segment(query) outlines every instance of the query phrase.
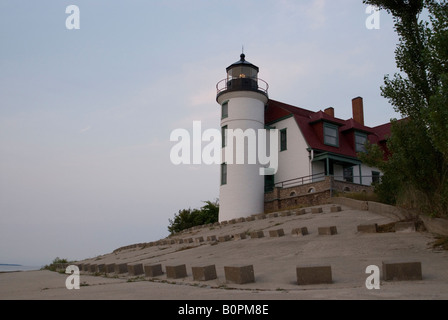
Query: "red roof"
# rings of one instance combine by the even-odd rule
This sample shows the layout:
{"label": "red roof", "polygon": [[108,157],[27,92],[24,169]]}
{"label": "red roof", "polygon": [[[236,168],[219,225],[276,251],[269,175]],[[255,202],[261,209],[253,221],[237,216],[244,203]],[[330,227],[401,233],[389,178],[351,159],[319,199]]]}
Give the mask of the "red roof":
{"label": "red roof", "polygon": [[[352,119],[344,120],[334,117],[322,111],[316,112],[297,107],[273,100],[269,100],[265,115],[265,123],[268,125],[289,116],[293,116],[302,133],[309,147],[315,150],[323,151],[356,158],[357,156],[355,149],[354,135],[353,132],[358,131],[368,134],[368,140],[372,143],[377,143],[384,142],[390,133],[391,124],[387,123],[373,128],[362,125]],[[339,147],[335,147],[324,144],[323,137],[323,122],[327,122],[335,124],[339,126]]]}

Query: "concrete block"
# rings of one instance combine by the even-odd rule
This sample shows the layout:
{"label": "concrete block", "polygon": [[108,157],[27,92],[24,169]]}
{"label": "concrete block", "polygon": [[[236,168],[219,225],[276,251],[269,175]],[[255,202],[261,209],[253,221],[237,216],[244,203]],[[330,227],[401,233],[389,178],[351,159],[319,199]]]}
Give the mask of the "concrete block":
{"label": "concrete block", "polygon": [[398,233],[408,233],[415,232],[416,230],[415,223],[413,222],[398,222],[396,223],[395,224],[395,232]]}
{"label": "concrete block", "polygon": [[137,264],[128,264],[127,266],[129,275],[134,276],[140,275],[144,273],[143,266],[143,264],[139,263],[135,263]]}
{"label": "concrete block", "polygon": [[228,235],[223,235],[225,236],[219,236],[218,240],[220,241],[218,242],[224,242],[232,240],[230,239],[232,238]]}
{"label": "concrete block", "polygon": [[163,273],[161,264],[151,264],[153,265],[148,264],[144,266],[144,268],[145,276],[150,277],[156,277],[162,275]]}
{"label": "concrete block", "polygon": [[220,225],[222,225],[224,226],[228,224],[228,221],[222,221],[221,220]]}
{"label": "concrete block", "polygon": [[332,283],[332,277],[331,266],[309,265],[303,266],[296,266],[297,284],[300,285],[325,284],[329,284]]}
{"label": "concrete block", "polygon": [[249,221],[247,222],[252,221],[253,221],[256,219],[252,216],[248,217],[246,217],[246,221]]}
{"label": "concrete block", "polygon": [[266,215],[264,214],[258,214],[256,217],[257,220],[261,220],[266,219]]}
{"label": "concrete block", "polygon": [[170,266],[166,266],[166,272],[167,278],[177,279],[179,278],[183,278],[187,277],[186,265],[184,264],[180,265]]}
{"label": "concrete block", "polygon": [[264,236],[264,232],[262,231],[254,231],[250,233],[250,236],[253,240],[253,238],[263,238]]}
{"label": "concrete block", "polygon": [[213,241],[217,241],[217,239],[215,235],[210,235],[212,236],[207,236],[207,238],[206,238],[208,242]]}
{"label": "concrete block", "polygon": [[284,236],[284,230],[282,229],[278,229],[276,230],[270,230],[269,232],[269,236],[272,237],[280,237]]}
{"label": "concrete block", "polygon": [[292,229],[292,232],[291,232],[293,236],[300,236],[298,237],[308,235],[308,229],[306,227],[302,227],[300,228],[296,228]]}
{"label": "concrete block", "polygon": [[342,211],[341,206],[332,206],[330,209],[331,212],[338,212]]}
{"label": "concrete block", "polygon": [[437,218],[432,218],[427,216],[421,215],[419,217],[423,222],[425,227],[428,231],[428,232],[437,234],[445,236],[448,236],[448,221],[447,219]]}
{"label": "concrete block", "polygon": [[240,265],[236,266],[225,266],[224,269],[226,281],[229,283],[240,284],[252,283],[256,281],[255,280],[253,265]]}
{"label": "concrete block", "polygon": [[100,273],[104,273],[105,271],[105,264],[98,264],[95,271],[96,272]]}
{"label": "concrete block", "polygon": [[202,236],[200,237],[195,238],[195,242],[197,243],[201,243],[204,242],[204,238]]}
{"label": "concrete block", "polygon": [[114,273],[115,271],[115,263],[110,263],[112,264],[106,264],[105,267],[105,273]]}
{"label": "concrete block", "polygon": [[231,219],[230,221],[229,219],[229,224],[235,224],[236,223],[236,219]]}
{"label": "concrete block", "polygon": [[184,243],[193,243],[193,238],[186,238],[188,239],[184,239]]}
{"label": "concrete block", "polygon": [[378,225],[376,224],[367,224],[363,225],[359,225],[357,226],[357,230],[358,232],[367,233],[377,233],[378,229]]}
{"label": "concrete block", "polygon": [[246,219],[242,217],[243,218],[239,218],[237,219],[237,223],[241,223],[246,221]]}
{"label": "concrete block", "polygon": [[278,213],[269,213],[268,216],[269,218],[273,218],[278,217]]}
{"label": "concrete block", "polygon": [[198,281],[205,281],[212,280],[217,278],[216,268],[215,265],[207,265],[209,266],[204,266],[192,267],[193,280]]}
{"label": "concrete block", "polygon": [[238,233],[234,235],[234,239],[237,240],[247,239],[246,238],[246,233],[242,232],[244,233]]}
{"label": "concrete block", "polygon": [[115,272],[116,274],[120,274],[127,273],[128,272],[127,263],[122,263],[118,264],[115,264]]}
{"label": "concrete block", "polygon": [[291,215],[291,212],[289,211],[284,211],[280,213],[281,218],[282,217],[286,217]]}
{"label": "concrete block", "polygon": [[312,214],[322,213],[323,211],[321,207],[316,207],[318,208],[312,208],[311,211]]}
{"label": "concrete block", "polygon": [[337,234],[337,230],[336,226],[331,226],[329,227],[319,227],[318,230],[318,234],[321,235],[333,235]]}
{"label": "concrete block", "polygon": [[306,209],[298,209],[300,210],[296,210],[295,213],[297,216],[301,215],[305,215],[306,213]]}
{"label": "concrete block", "polygon": [[389,261],[383,261],[382,264],[383,279],[386,281],[395,281],[416,280],[422,280],[422,273],[421,262],[411,262]]}

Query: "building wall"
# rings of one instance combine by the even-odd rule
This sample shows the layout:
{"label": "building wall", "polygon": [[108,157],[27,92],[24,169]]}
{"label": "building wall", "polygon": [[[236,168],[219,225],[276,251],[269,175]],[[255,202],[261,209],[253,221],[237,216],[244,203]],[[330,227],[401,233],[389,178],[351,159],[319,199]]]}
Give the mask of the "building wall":
{"label": "building wall", "polygon": [[265,212],[278,210],[296,207],[300,205],[313,205],[321,203],[330,198],[331,194],[330,190],[331,182],[331,177],[325,177],[325,179],[318,182],[313,182],[301,185],[285,188],[276,188],[271,192],[265,193]]}
{"label": "building wall", "polygon": [[[309,154],[307,150],[308,146],[294,118],[291,117],[275,123],[272,126],[279,130],[287,128],[287,150],[283,151],[279,151],[279,164],[277,173],[275,176],[275,183],[281,182],[305,176],[311,175],[311,170],[309,158]],[[279,143],[279,149],[280,147],[280,141]]]}
{"label": "building wall", "polygon": [[273,211],[289,209],[300,206],[309,206],[316,205],[328,202],[331,197],[334,196],[335,192],[341,193],[348,192],[373,192],[373,187],[369,186],[361,185],[354,183],[339,181],[330,176],[326,176],[324,179],[318,182],[313,182],[297,186],[285,188],[274,188],[274,190],[265,194],[265,212],[273,212]]}
{"label": "building wall", "polygon": [[[358,165],[353,165],[353,183],[360,184],[368,186],[372,185],[372,171],[375,171],[381,173],[381,172],[378,168],[370,167],[364,164],[361,164],[361,172]],[[325,172],[325,163],[322,161],[312,162],[312,174],[314,175],[319,174]],[[344,174],[343,167],[340,165],[334,164],[334,179],[337,181],[344,181],[343,172]],[[359,177],[362,176],[362,179]]]}
{"label": "building wall", "polygon": [[[222,149],[222,153],[224,161],[227,165],[227,183],[220,187],[220,198],[219,221],[230,220],[236,218],[244,217],[263,212],[264,208],[264,176],[260,175],[260,168],[262,167],[258,162],[258,156],[255,164],[249,164],[247,156],[248,152],[248,140],[246,139],[244,148],[245,155],[244,164],[236,164],[237,145],[233,144],[233,158],[229,159],[225,157],[227,148],[231,148],[230,133],[227,140],[227,147]],[[228,117],[221,120],[221,127],[226,126],[231,130],[240,129],[244,131],[248,129],[260,130],[258,129],[264,129],[264,113],[266,101],[266,97],[260,93],[236,91],[224,94],[220,96],[220,103],[228,100]]]}
{"label": "building wall", "polygon": [[321,173],[325,173],[325,166],[324,162],[320,161],[316,162],[312,162],[312,175],[321,174]]}

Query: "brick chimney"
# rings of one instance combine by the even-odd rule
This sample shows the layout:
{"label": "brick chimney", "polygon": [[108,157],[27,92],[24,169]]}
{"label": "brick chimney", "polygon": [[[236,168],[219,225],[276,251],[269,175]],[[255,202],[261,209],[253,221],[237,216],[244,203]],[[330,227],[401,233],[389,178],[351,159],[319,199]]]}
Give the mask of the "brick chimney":
{"label": "brick chimney", "polygon": [[357,122],[362,125],[364,125],[364,121],[363,104],[363,98],[361,97],[357,97],[353,99],[352,100],[353,120]]}
{"label": "brick chimney", "polygon": [[330,108],[326,108],[324,111],[326,114],[332,116],[330,117],[334,117],[334,108],[332,107],[328,107]]}

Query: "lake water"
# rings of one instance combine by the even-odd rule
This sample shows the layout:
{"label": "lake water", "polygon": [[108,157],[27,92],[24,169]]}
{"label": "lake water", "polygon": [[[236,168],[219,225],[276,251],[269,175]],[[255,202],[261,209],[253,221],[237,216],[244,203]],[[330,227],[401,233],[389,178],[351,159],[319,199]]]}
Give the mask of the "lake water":
{"label": "lake water", "polygon": [[0,272],[5,272],[22,271],[26,271],[39,270],[42,268],[39,266],[16,266],[4,265],[0,265]]}

